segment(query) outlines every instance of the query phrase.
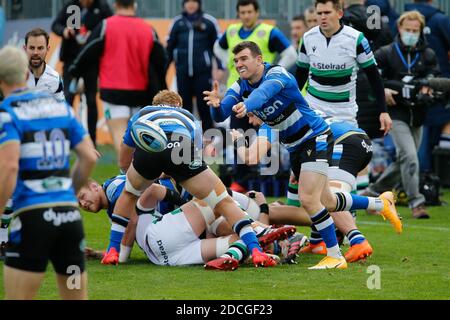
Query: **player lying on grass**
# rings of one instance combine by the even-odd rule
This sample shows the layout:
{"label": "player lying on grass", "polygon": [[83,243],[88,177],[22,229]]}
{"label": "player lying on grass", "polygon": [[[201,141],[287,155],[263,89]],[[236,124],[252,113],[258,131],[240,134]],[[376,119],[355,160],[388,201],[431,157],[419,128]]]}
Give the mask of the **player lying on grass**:
{"label": "player lying on grass", "polygon": [[[251,252],[254,265],[269,266],[276,265],[274,261],[262,251],[251,225],[250,221],[227,193],[224,185],[214,172],[201,159],[201,127],[195,117],[187,111],[180,108],[163,105],[165,106],[148,106],[143,108],[130,120],[123,140],[129,149],[135,149],[132,161],[127,170],[126,180],[124,189],[118,199],[112,215],[111,237],[107,252],[102,261],[103,264],[118,264],[120,245],[125,230],[132,213],[128,208],[134,208],[137,200],[148,187],[163,173],[170,175],[190,193],[198,199],[202,199],[213,209],[215,213],[223,215]],[[138,148],[132,134],[135,122],[146,122],[153,123],[161,129],[167,137],[167,148],[160,152],[145,151],[141,144]],[[182,156],[181,162],[173,160]],[[139,142],[146,144],[145,140]]]}
{"label": "player lying on grass", "polygon": [[[364,168],[370,161],[372,154],[371,142],[363,130],[355,127],[347,122],[329,120],[330,127],[335,139],[331,164],[328,170],[329,185],[332,192],[351,192],[355,184],[357,173]],[[355,262],[371,255],[373,251],[369,243],[357,228],[354,218],[347,210],[340,212],[332,212],[331,215],[338,229],[349,238],[351,247],[345,255],[346,261]],[[249,121],[252,125],[259,126],[257,139],[247,148],[243,145],[238,144],[237,154],[248,163],[257,163],[266,155],[274,141],[272,129],[253,114],[249,114]],[[313,230],[308,247],[301,250],[304,252],[326,254],[326,245],[313,225]],[[307,217],[304,210],[300,209],[286,218],[285,223],[295,224],[299,222],[303,223]],[[402,225],[397,215],[393,213],[387,217],[398,233],[402,233]],[[300,206],[295,189],[289,196],[295,206]],[[243,135],[238,131],[232,131],[233,140],[244,139]],[[278,212],[283,211],[283,206],[274,209]],[[291,182],[295,181],[299,178],[294,175]]]}
{"label": "player lying on grass", "polygon": [[[141,248],[153,263],[160,265],[181,265],[207,263],[206,268],[225,270],[237,268],[239,260],[244,260],[248,255],[248,251],[243,243],[233,231],[223,217],[216,219],[212,210],[205,202],[197,199],[188,202],[167,214],[163,214],[155,209],[164,197],[164,187],[153,183],[138,200],[136,211],[139,215],[134,215],[129,223],[124,236],[120,253],[119,262],[125,262],[128,258],[135,239]],[[114,206],[114,199],[108,189],[91,180],[78,194],[80,205],[85,211],[96,212],[104,208],[109,212]],[[285,227],[274,229],[262,224],[257,224],[253,226],[259,237],[260,244],[266,246],[275,241],[292,235],[295,231],[295,227]],[[117,176],[109,185],[123,181],[122,176]],[[206,262],[216,258],[220,259],[208,263]],[[164,250],[160,251],[161,245]]]}

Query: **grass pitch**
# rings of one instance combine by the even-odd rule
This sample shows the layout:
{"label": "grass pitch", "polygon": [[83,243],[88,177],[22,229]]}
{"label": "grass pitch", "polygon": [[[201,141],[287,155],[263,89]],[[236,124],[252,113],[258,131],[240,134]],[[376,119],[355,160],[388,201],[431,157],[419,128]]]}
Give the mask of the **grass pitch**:
{"label": "grass pitch", "polygon": [[[450,206],[428,208],[432,219],[419,221],[412,219],[409,209],[400,206],[399,211],[403,217],[404,231],[402,235],[397,235],[389,223],[378,216],[368,216],[364,211],[358,212],[357,224],[360,230],[369,240],[374,250],[373,256],[364,263],[350,263],[348,270],[307,270],[322,258],[316,255],[300,255],[297,265],[284,265],[266,269],[244,265],[234,272],[223,272],[205,271],[202,266],[178,267],[164,267],[152,265],[136,245],[133,250],[130,263],[117,266],[102,266],[99,261],[87,261],[89,299],[177,299],[196,300],[223,299],[227,300],[302,299],[450,299]],[[99,250],[105,249],[108,243],[110,226],[105,212],[96,214],[83,213],[87,245]],[[53,269],[50,264],[44,281],[36,299],[59,299]],[[101,182],[117,173],[113,158],[105,157],[95,170],[94,178]],[[3,277],[3,262],[0,262],[0,298],[4,298]],[[379,289],[375,288],[374,272],[377,268],[380,272]],[[450,204],[450,190],[445,190],[443,199]],[[309,228],[297,228],[302,232],[309,235]],[[344,245],[343,253],[349,248]]]}

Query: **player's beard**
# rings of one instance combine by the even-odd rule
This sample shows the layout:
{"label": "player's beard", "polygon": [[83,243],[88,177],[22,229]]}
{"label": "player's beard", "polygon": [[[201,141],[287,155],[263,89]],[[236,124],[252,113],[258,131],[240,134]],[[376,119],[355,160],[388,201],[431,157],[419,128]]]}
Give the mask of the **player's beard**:
{"label": "player's beard", "polygon": [[40,58],[42,57],[37,57],[34,59],[30,59],[29,64],[31,68],[37,68],[42,67],[40,66],[44,63],[44,59]]}

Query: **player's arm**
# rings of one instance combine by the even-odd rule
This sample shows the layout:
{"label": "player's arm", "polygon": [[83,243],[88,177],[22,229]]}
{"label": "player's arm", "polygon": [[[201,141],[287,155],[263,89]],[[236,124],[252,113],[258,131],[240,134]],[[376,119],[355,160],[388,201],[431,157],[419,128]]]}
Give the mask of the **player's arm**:
{"label": "player's arm", "polygon": [[266,156],[271,147],[271,145],[267,137],[258,135],[258,136],[250,146],[246,148],[245,142],[245,138],[243,134],[239,131],[233,129],[231,133],[233,142],[235,143],[237,154],[241,159],[245,161],[245,164],[250,165],[255,165],[259,163],[264,156]]}
{"label": "player's arm", "polygon": [[274,28],[271,32],[269,40],[269,50],[272,52],[277,52],[280,54],[280,58],[277,64],[289,70],[296,62],[297,58],[297,54],[295,49],[290,42],[282,32],[278,28]]}
{"label": "player's arm", "polygon": [[131,135],[131,129],[133,122],[137,119],[138,115],[134,115],[128,122],[127,127],[122,140],[119,151],[119,161],[118,159],[120,169],[122,173],[125,173],[128,169],[132,162],[133,157],[133,153],[136,147]]}
{"label": "player's arm", "polygon": [[72,167],[71,176],[73,182],[73,186],[76,194],[77,194],[81,187],[85,185],[88,181],[88,179],[95,166],[98,156],[93,144],[89,136],[85,136],[85,137],[81,142],[77,144],[74,150],[77,155],[77,159]]}
{"label": "player's arm", "polygon": [[251,112],[256,110],[260,108],[283,89],[288,85],[289,76],[283,72],[288,72],[284,70],[279,67],[278,68],[274,68],[268,71],[266,75],[266,80],[256,89],[251,93],[245,103],[246,108],[246,112]]}
{"label": "player's arm", "polygon": [[204,99],[209,107],[210,105],[210,112],[213,120],[217,122],[221,122],[227,119],[231,115],[233,106],[241,101],[240,91],[238,81],[234,83],[230,89],[228,89],[225,95],[221,100],[219,93],[219,85],[217,81],[214,81],[212,91],[203,91]]}
{"label": "player's arm", "polygon": [[119,259],[119,263],[123,263],[127,262],[132,250],[136,236],[136,231],[138,219],[137,213],[133,213],[129,221],[122,239],[120,247]]}
{"label": "player's arm", "polygon": [[20,138],[19,131],[14,124],[11,114],[6,111],[7,110],[0,109],[0,183],[0,216],[2,215],[5,209],[8,199],[10,199],[16,186],[17,176],[19,168],[20,148]]}
{"label": "player's arm", "polygon": [[296,64],[297,66],[296,74],[295,75],[299,88],[302,89],[306,83],[309,77],[310,61],[305,48],[304,40],[302,37],[299,47],[298,55]]}
{"label": "player's arm", "polygon": [[2,186],[0,194],[0,218],[3,213],[5,209],[8,199],[10,199],[14,191],[16,184],[17,176],[19,168],[20,144],[18,140],[11,140],[0,145],[0,185]]}
{"label": "player's arm", "polygon": [[85,45],[72,64],[69,68],[70,74],[75,77],[79,77],[83,70],[90,68],[92,64],[98,64],[98,61],[103,53],[104,47],[106,28],[106,23],[107,22],[103,21],[97,25],[89,36]]}
{"label": "player's arm", "polygon": [[69,136],[71,148],[75,151],[77,158],[71,170],[71,176],[75,194],[77,194],[83,186],[87,184],[89,178],[95,166],[99,154],[96,150],[91,139],[79,122],[76,119],[71,108],[68,105],[71,119],[71,125],[69,131]]}
{"label": "player's arm", "polygon": [[359,67],[363,69],[367,76],[378,106],[380,113],[380,128],[384,133],[385,136],[388,133],[392,126],[392,121],[387,111],[386,101],[385,96],[385,92],[383,82],[379,72],[375,58],[368,41],[361,32],[357,42],[356,55],[356,59]]}

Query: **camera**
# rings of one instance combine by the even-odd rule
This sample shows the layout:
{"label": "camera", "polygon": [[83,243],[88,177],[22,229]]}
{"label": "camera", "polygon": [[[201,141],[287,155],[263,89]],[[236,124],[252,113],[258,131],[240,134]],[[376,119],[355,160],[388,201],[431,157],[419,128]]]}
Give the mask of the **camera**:
{"label": "camera", "polygon": [[[398,92],[398,94],[393,97],[397,104],[405,105],[410,107],[419,106],[423,106],[425,107],[437,102],[445,102],[450,94],[450,79],[444,78],[415,78],[411,75],[405,75],[402,80],[388,80],[384,82],[385,88],[389,88]],[[430,87],[433,91],[432,95],[420,92],[423,87]]]}

